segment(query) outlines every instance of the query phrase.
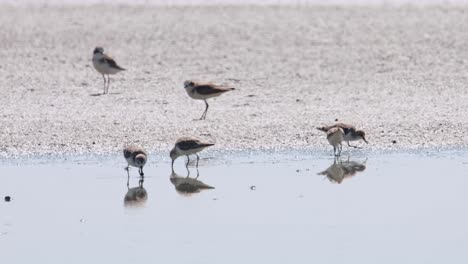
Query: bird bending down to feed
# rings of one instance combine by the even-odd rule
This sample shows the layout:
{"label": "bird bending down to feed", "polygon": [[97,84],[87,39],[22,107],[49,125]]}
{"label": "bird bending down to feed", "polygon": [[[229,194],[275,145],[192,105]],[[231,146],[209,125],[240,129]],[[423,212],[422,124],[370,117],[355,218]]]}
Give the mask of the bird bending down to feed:
{"label": "bird bending down to feed", "polygon": [[197,160],[196,167],[198,167],[199,157],[197,153],[201,151],[207,147],[215,145],[213,143],[209,143],[203,142],[198,139],[191,137],[182,137],[177,140],[173,148],[170,152],[170,156],[172,160],[172,167],[173,169],[174,161],[180,156],[187,156],[187,161],[186,165],[188,168],[189,160],[190,162],[189,155],[195,154],[197,156]]}
{"label": "bird bending down to feed", "polygon": [[224,93],[236,89],[229,87],[220,85],[216,85],[211,83],[204,83],[192,81],[189,80],[184,82],[184,87],[187,93],[192,99],[201,100],[205,102],[206,107],[200,119],[201,120],[206,119],[206,116],[209,106],[207,102],[207,99],[218,96]]}
{"label": "bird bending down to feed", "polygon": [[144,176],[143,169],[147,161],[147,154],[143,149],[143,148],[136,146],[127,146],[123,151],[124,156],[128,164],[129,165],[125,168],[128,172],[130,166],[136,167],[139,169],[139,173],[142,178]]}
{"label": "bird bending down to feed", "polygon": [[340,156],[341,154],[342,146],[342,142],[344,137],[344,133],[342,129],[338,127],[334,127],[327,131],[327,139],[331,146],[332,145],[333,147],[335,156]]}
{"label": "bird bending down to feed", "polygon": [[[104,90],[103,94],[107,94],[108,92],[110,81],[110,76],[108,75],[119,73],[117,72],[124,71],[125,69],[121,67],[116,63],[114,59],[104,53],[104,49],[101,47],[97,47],[94,49],[92,61],[94,68],[101,74],[102,74],[104,81]],[[106,74],[107,76],[107,81],[106,78]]]}
{"label": "bird bending down to feed", "polygon": [[361,139],[367,144],[369,143],[368,142],[365,137],[365,132],[362,130],[357,130],[354,126],[347,124],[342,123],[338,123],[330,126],[318,127],[316,129],[326,132],[333,128],[340,128],[343,130],[344,134],[343,141],[346,141],[349,147],[357,148],[359,147],[355,146],[350,145],[349,141],[356,141]]}

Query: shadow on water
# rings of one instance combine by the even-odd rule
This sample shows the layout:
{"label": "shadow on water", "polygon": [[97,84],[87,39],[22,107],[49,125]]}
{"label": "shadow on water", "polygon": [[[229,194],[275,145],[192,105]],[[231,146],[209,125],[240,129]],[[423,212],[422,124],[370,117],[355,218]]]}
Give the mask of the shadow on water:
{"label": "shadow on water", "polygon": [[350,160],[349,155],[347,161],[342,161],[339,157],[334,159],[333,164],[329,166],[326,170],[318,173],[318,175],[324,175],[328,178],[330,182],[335,183],[341,184],[344,179],[350,178],[355,176],[358,172],[362,172],[366,169],[366,165],[367,159],[363,162],[359,162]]}
{"label": "shadow on water", "polygon": [[203,190],[210,189],[214,189],[214,187],[206,184],[198,179],[199,177],[199,172],[198,167],[196,168],[197,172],[197,176],[195,177],[190,177],[190,172],[187,166],[187,174],[186,176],[182,176],[178,174],[173,170],[170,176],[170,180],[173,185],[174,185],[175,189],[179,194],[184,195],[190,196],[192,194],[201,192]]}
{"label": "shadow on water", "polygon": [[138,182],[138,186],[130,188],[130,176],[128,172],[127,183],[127,193],[125,194],[124,201],[124,205],[127,206],[140,206],[144,205],[148,198],[147,190],[143,187],[144,179],[145,178],[141,177],[140,178]]}

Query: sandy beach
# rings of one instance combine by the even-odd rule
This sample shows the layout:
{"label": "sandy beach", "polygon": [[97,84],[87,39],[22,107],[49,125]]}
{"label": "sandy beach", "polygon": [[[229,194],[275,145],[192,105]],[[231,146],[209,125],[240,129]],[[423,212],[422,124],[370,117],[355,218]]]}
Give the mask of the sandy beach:
{"label": "sandy beach", "polygon": [[[329,149],[324,134],[314,127],[340,121],[354,124],[365,130],[370,143],[365,149],[459,148],[468,146],[467,88],[468,78],[468,8],[464,7],[267,7],[217,6],[197,7],[92,6],[84,7],[15,7],[0,5],[0,106],[0,157],[39,155],[103,155],[119,153],[125,144],[136,143],[151,151],[168,151],[178,137],[187,135],[196,136],[216,143],[215,150]],[[189,79],[229,84],[238,89],[210,101],[210,107],[206,121],[194,121],[204,111],[204,102],[190,99],[183,88],[183,82]],[[92,50],[100,44],[126,71],[111,77],[110,95],[93,96],[103,90],[103,80],[91,64]]]}

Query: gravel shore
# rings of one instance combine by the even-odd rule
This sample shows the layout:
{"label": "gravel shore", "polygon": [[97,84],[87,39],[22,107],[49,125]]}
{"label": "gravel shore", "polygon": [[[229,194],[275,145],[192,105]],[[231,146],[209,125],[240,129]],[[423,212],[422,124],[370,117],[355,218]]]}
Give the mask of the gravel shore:
{"label": "gravel shore", "polygon": [[[468,146],[468,91],[468,7],[259,7],[126,7],[120,6],[60,7],[10,7],[3,5],[0,9],[0,118],[0,156],[119,154],[124,145],[135,142],[150,151],[168,151],[178,137],[189,135],[215,142],[217,150],[330,149],[323,133],[314,127],[341,121],[354,124],[366,131],[369,142],[368,149],[398,149],[464,147]],[[204,111],[204,102],[190,99],[183,88],[183,82],[189,79],[233,85],[237,89],[209,101],[210,107],[206,121],[195,121]],[[102,77],[95,71],[91,63],[92,51],[99,44],[127,71],[112,76],[109,95],[95,96],[103,90]]]}

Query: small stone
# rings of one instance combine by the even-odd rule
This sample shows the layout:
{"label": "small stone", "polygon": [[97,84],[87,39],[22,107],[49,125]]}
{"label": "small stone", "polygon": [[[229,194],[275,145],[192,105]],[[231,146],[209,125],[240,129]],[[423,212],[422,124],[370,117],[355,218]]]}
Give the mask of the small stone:
{"label": "small stone", "polygon": [[338,122],[338,118],[337,119],[336,117],[335,122]]}
{"label": "small stone", "polygon": [[301,171],[298,169],[295,171],[298,173]]}
{"label": "small stone", "polygon": [[11,197],[9,196],[5,196],[4,198],[5,202],[10,202],[11,201]]}
{"label": "small stone", "polygon": [[395,144],[398,142],[396,140],[392,140],[392,143]]}
{"label": "small stone", "polygon": [[255,187],[254,185],[249,188],[252,190],[256,190],[256,185]]}

